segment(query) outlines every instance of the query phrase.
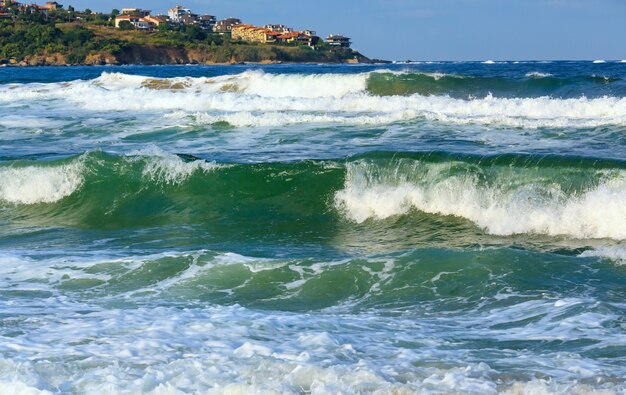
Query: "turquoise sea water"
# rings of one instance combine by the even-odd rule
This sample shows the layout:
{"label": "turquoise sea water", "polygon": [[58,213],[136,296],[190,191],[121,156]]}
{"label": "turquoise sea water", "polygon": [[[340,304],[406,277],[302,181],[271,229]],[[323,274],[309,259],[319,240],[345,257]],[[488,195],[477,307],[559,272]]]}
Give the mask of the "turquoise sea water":
{"label": "turquoise sea water", "polygon": [[426,63],[376,66],[330,66],[326,65],[0,68],[0,394],[129,394],[236,393],[515,394],[626,393],[626,62],[566,62]]}

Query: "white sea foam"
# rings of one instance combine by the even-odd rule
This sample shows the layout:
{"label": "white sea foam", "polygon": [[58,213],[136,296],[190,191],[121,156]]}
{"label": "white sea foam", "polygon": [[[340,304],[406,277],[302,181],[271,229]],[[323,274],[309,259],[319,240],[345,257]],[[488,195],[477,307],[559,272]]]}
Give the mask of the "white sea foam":
{"label": "white sea foam", "polygon": [[[0,342],[0,393],[56,393],[60,390],[67,394],[118,393],[176,394],[183,393],[303,393],[409,393],[519,394],[526,390],[544,394],[623,392],[625,367],[571,352],[564,353],[549,349],[516,351],[508,349],[493,357],[494,349],[485,355],[489,363],[504,356],[508,361],[503,371],[486,363],[466,363],[464,355],[478,352],[476,342],[485,338],[500,342],[565,342],[589,339],[588,351],[623,345],[626,335],[612,324],[620,317],[592,297],[541,296],[516,298],[517,302],[497,302],[490,309],[482,304],[458,314],[414,314],[414,310],[388,314],[338,305],[331,310],[292,312],[192,302],[199,292],[227,293],[209,280],[224,274],[221,270],[235,265],[237,276],[222,284],[244,297],[246,286],[259,286],[246,275],[268,278],[264,271],[279,268],[296,272],[303,281],[298,284],[285,272],[272,280],[272,286],[285,289],[281,297],[297,296],[309,278],[324,278],[331,271],[340,271],[352,261],[289,263],[282,259],[259,259],[232,253],[216,253],[204,250],[187,252],[167,252],[144,256],[121,256],[117,250],[107,259],[105,250],[80,256],[61,255],[51,259],[48,252],[26,258],[16,254],[0,254],[0,286],[8,292],[19,291],[14,298],[0,300],[2,334],[9,333],[11,341]],[[392,287],[394,273],[406,273],[407,265],[422,265],[416,260],[395,266],[393,257],[353,262],[378,281],[369,292],[376,295],[376,284]],[[183,307],[167,304],[170,296],[191,286],[192,301]],[[156,260],[176,258],[177,266],[169,265],[167,279],[153,277]],[[429,285],[446,288],[450,278],[439,272]],[[27,291],[47,291],[53,296],[32,299],[19,296]],[[83,296],[67,284],[72,282],[92,286]],[[510,369],[528,373],[529,380],[509,373]],[[550,380],[532,379],[539,372]],[[95,279],[111,285],[97,286]],[[129,279],[135,287],[128,292]]]}
{"label": "white sea foam", "polygon": [[375,174],[377,170],[364,162],[356,162],[348,165],[345,187],[335,194],[335,205],[350,219],[360,223],[370,219],[381,219],[406,214],[411,210],[419,210],[430,214],[450,215],[468,219],[491,234],[506,235],[529,233],[556,235],[567,235],[578,238],[610,238],[618,240],[626,240],[626,174],[622,173],[617,177],[608,178],[580,195],[567,195],[557,184],[543,185],[530,182],[511,189],[505,189],[506,180],[500,180],[493,185],[481,183],[477,177],[472,175],[444,176],[434,166],[422,173],[405,175],[392,173],[388,176],[379,177]]}
{"label": "white sea foam", "polygon": [[148,90],[158,89],[169,90],[188,90],[207,93],[212,92],[238,92],[265,97],[286,98],[290,97],[305,98],[328,97],[341,97],[351,93],[363,91],[366,87],[368,74],[348,74],[344,75],[330,74],[313,74],[309,75],[295,74],[271,74],[260,71],[247,71],[240,74],[201,78],[182,77],[167,79],[159,79],[115,73],[105,73],[94,82],[106,89],[113,90],[142,88]]}
{"label": "white sea foam", "polygon": [[554,74],[541,72],[535,71],[531,72],[529,72],[525,74],[526,77],[533,78],[542,78],[554,76],[552,75]]}
{"label": "white sea foam", "polygon": [[[613,97],[556,99],[549,97],[527,98],[497,98],[491,96],[466,100],[440,96],[373,96],[367,90],[367,83],[370,73],[313,75],[289,74],[274,75],[257,71],[248,71],[240,74],[208,78],[183,77],[167,79],[159,79],[115,73],[106,73],[94,80],[55,84],[0,86],[0,101],[7,97],[19,101],[23,92],[25,100],[31,101],[33,97],[61,102],[63,107],[69,104],[75,107],[76,111],[143,112],[149,117],[159,117],[161,113],[171,114],[186,113],[202,122],[203,118],[209,123],[224,121],[236,126],[278,126],[299,123],[384,124],[421,119],[456,124],[480,124],[510,127],[538,128],[545,127],[595,127],[605,125],[626,125],[626,98]],[[432,74],[435,80],[445,75]]]}
{"label": "white sea foam", "polygon": [[487,60],[481,63],[484,64],[494,64],[497,63],[492,60]]}
{"label": "white sea foam", "polygon": [[81,158],[68,164],[55,166],[0,167],[0,201],[16,204],[31,204],[56,202],[74,193],[83,184],[83,173],[84,167]]}
{"label": "white sea foam", "polygon": [[600,247],[590,250],[584,252],[579,256],[584,257],[597,257],[606,258],[618,263],[626,265],[626,246],[606,246],[604,247]]}
{"label": "white sea foam", "polygon": [[409,97],[376,97],[360,94],[338,100],[330,98],[314,100],[282,101],[272,101],[256,97],[229,97],[213,103],[211,112],[201,111],[190,112],[189,109],[202,107],[191,104],[185,113],[179,109],[167,116],[181,117],[187,115],[193,117],[196,122],[209,124],[223,121],[235,126],[277,126],[302,123],[333,123],[363,125],[379,125],[421,119],[457,124],[480,124],[530,128],[553,127],[592,127],[615,124],[626,124],[626,99],[615,98],[579,99],[553,99],[545,97],[530,99],[505,99],[489,97],[483,99],[465,100],[434,96],[428,97],[417,95]]}
{"label": "white sea foam", "polygon": [[209,162],[199,159],[186,162],[178,156],[170,153],[161,149],[156,146],[147,147],[149,148],[131,152],[130,155],[136,158],[141,158],[144,162],[143,175],[148,178],[155,181],[163,182],[167,184],[177,184],[183,182],[197,172],[209,172],[222,167],[214,162]]}
{"label": "white sea foam", "polygon": [[596,64],[602,64],[607,62],[604,60],[594,60],[593,63]]}
{"label": "white sea foam", "polygon": [[[357,393],[420,393],[509,394],[528,393],[553,394],[618,392],[624,389],[622,381],[598,383],[594,386],[579,384],[574,378],[584,377],[589,361],[569,353],[539,355],[507,353],[507,364],[521,364],[525,368],[532,367],[555,378],[550,380],[517,381],[483,363],[454,363],[446,368],[439,358],[450,359],[444,343],[438,343],[442,330],[422,319],[417,326],[414,320],[390,319],[365,314],[336,317],[331,314],[296,314],[276,312],[259,312],[235,306],[192,308],[144,307],[126,310],[104,309],[94,305],[82,305],[58,299],[55,305],[42,310],[27,308],[15,316],[14,325],[22,325],[23,315],[42,317],[35,325],[30,325],[28,335],[19,333],[0,345],[4,360],[0,360],[0,392],[44,394],[55,393],[62,382],[64,392],[74,394],[123,393],[175,394],[186,393],[229,394],[274,393],[348,394]],[[536,303],[509,309],[532,317],[555,310],[549,319],[528,325],[538,327],[569,308]],[[574,327],[561,340],[577,339],[580,335]],[[390,341],[386,325],[393,328],[400,341]],[[467,330],[468,322],[454,323],[452,331]],[[481,328],[488,317],[480,316],[473,328]],[[421,346],[405,348],[399,346],[404,340]],[[481,334],[468,334],[463,339]],[[556,367],[544,372],[548,365]],[[602,327],[595,327],[602,336]]]}

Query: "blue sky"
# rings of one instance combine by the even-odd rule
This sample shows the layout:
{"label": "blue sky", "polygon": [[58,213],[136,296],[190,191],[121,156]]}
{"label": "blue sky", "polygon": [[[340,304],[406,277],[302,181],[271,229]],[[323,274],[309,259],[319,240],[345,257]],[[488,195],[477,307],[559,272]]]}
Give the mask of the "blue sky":
{"label": "blue sky", "polygon": [[66,5],[72,5],[78,9],[90,8],[96,11],[108,11],[113,8],[138,7],[151,9],[156,13],[164,12],[178,1],[195,12],[215,15],[219,18],[234,16],[253,24],[282,23],[298,29],[310,28],[325,36],[330,33],[342,33],[353,38],[355,48],[370,57],[394,60],[467,60],[626,59],[626,0],[324,0],[306,1],[244,0],[154,0],[60,0]]}

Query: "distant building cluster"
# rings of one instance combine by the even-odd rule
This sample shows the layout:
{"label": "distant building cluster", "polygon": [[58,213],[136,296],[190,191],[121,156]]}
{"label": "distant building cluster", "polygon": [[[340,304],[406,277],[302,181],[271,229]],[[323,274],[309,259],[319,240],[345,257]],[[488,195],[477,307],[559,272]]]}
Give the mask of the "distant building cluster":
{"label": "distant building cluster", "polygon": [[314,31],[308,30],[301,32],[296,32],[291,28],[282,25],[266,25],[262,27],[258,27],[246,24],[239,24],[232,27],[231,34],[233,39],[251,42],[266,43],[289,43],[296,42],[311,46],[315,46],[319,42],[320,38],[316,35]]}
{"label": "distant building cluster", "polygon": [[[151,11],[135,8],[126,8],[121,10],[121,14],[115,18],[115,26],[119,28],[123,22],[127,22],[135,28],[141,30],[154,30],[164,23],[173,26],[177,25],[196,26],[204,30],[220,34],[230,34],[232,39],[250,42],[265,43],[298,43],[313,46],[317,45],[321,40],[313,30],[296,31],[282,24],[268,25],[260,27],[242,23],[241,19],[231,17],[221,20],[211,15],[200,15],[193,12],[188,8],[179,5],[169,9],[167,15],[150,16]],[[331,46],[349,48],[351,44],[350,38],[340,35],[334,34],[327,37],[327,44]]]}
{"label": "distant building cluster", "polygon": [[[169,9],[167,15],[161,15],[151,16],[151,10],[136,8],[121,8],[119,15],[115,16],[114,24],[116,28],[129,28],[146,31],[152,31],[164,24],[171,26],[195,26],[203,30],[221,34],[231,35],[232,39],[255,43],[296,43],[313,47],[323,41],[317,36],[315,31],[309,30],[297,31],[282,24],[270,24],[262,26],[255,26],[243,23],[241,19],[231,17],[218,21],[214,15],[200,15],[193,12],[188,8],[179,5]],[[10,8],[17,9],[23,12],[46,12],[63,9],[63,5],[53,1],[46,2],[43,7],[36,4],[21,4],[13,0],[0,0],[3,4],[0,8],[0,18],[11,18]],[[350,38],[337,34],[331,34],[325,39],[328,46],[349,48],[351,44]]]}
{"label": "distant building cluster", "polygon": [[2,0],[2,6],[0,6],[0,18],[10,18],[11,16],[9,7],[13,7],[17,9],[21,12],[28,12],[33,11],[40,12],[44,12],[61,9],[64,6],[54,1],[45,2],[47,3],[42,6],[35,4],[23,4],[16,1],[10,0]]}

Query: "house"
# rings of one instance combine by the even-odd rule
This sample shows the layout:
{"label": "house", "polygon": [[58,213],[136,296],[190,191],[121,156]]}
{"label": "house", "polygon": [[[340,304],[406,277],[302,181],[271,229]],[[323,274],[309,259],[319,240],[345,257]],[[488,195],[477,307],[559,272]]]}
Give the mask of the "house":
{"label": "house", "polygon": [[185,25],[196,25],[198,16],[195,14],[184,14],[186,15],[182,15],[179,19],[179,23]]}
{"label": "house", "polygon": [[159,21],[158,25],[171,22],[169,16],[161,14],[154,16],[152,16],[150,17]]}
{"label": "house", "polygon": [[182,6],[179,5],[177,6],[168,10],[168,15],[172,23],[182,23],[182,18],[185,16],[190,15],[192,14],[191,10]]}
{"label": "house", "polygon": [[11,16],[10,10],[8,8],[0,7],[0,19],[5,18],[10,18]]}
{"label": "house", "polygon": [[277,42],[284,43],[288,43],[295,42],[301,34],[300,32],[290,32],[286,33],[282,33],[281,35],[277,36]]}
{"label": "house", "polygon": [[[314,47],[318,45],[321,40],[322,39],[318,36],[314,34],[307,34],[303,31],[296,39],[296,41],[300,44],[306,45],[310,47]],[[310,32],[312,31],[307,31]]]}
{"label": "house", "polygon": [[202,15],[197,18],[197,24],[201,29],[212,31],[216,23],[216,17],[211,15]]}
{"label": "house", "polygon": [[213,28],[213,31],[220,34],[230,33],[233,27],[242,24],[242,21],[239,19],[230,17],[228,18],[223,20],[217,21]]}
{"label": "house", "polygon": [[21,4],[18,6],[18,10],[23,13],[41,12],[45,12],[44,13],[48,11],[46,7],[44,6],[40,6],[36,4],[32,3],[34,4]]}
{"label": "house", "polygon": [[244,24],[240,24],[232,27],[231,32],[232,38],[235,40],[239,40],[251,42],[266,43],[272,43],[278,41],[278,37],[284,33],[277,32],[262,27],[258,27],[250,25]]}
{"label": "house", "polygon": [[268,30],[275,31],[281,33],[289,33],[293,32],[293,29],[285,26],[281,24],[277,24],[273,25],[274,24],[267,24],[269,25],[265,25],[262,27]]}
{"label": "house", "polygon": [[350,38],[339,34],[332,34],[327,37],[326,42],[329,46],[349,48],[351,44]]}
{"label": "house", "polygon": [[127,15],[139,17],[145,17],[150,15],[151,14],[151,10],[146,10],[139,8],[123,8],[121,11],[121,15]]}
{"label": "house", "polygon": [[62,9],[63,7],[63,5],[53,1],[48,1],[45,6],[47,10],[55,10]]}
{"label": "house", "polygon": [[157,27],[162,24],[169,22],[166,20],[164,20],[163,16],[153,16],[149,15],[141,19],[149,23],[150,27],[150,29]]}
{"label": "house", "polygon": [[157,25],[154,21],[158,21],[158,19],[149,16],[147,17],[141,17],[129,15],[120,15],[115,18],[115,27],[120,29],[120,24],[125,21],[129,22],[132,25],[139,30],[150,30],[154,29]]}

